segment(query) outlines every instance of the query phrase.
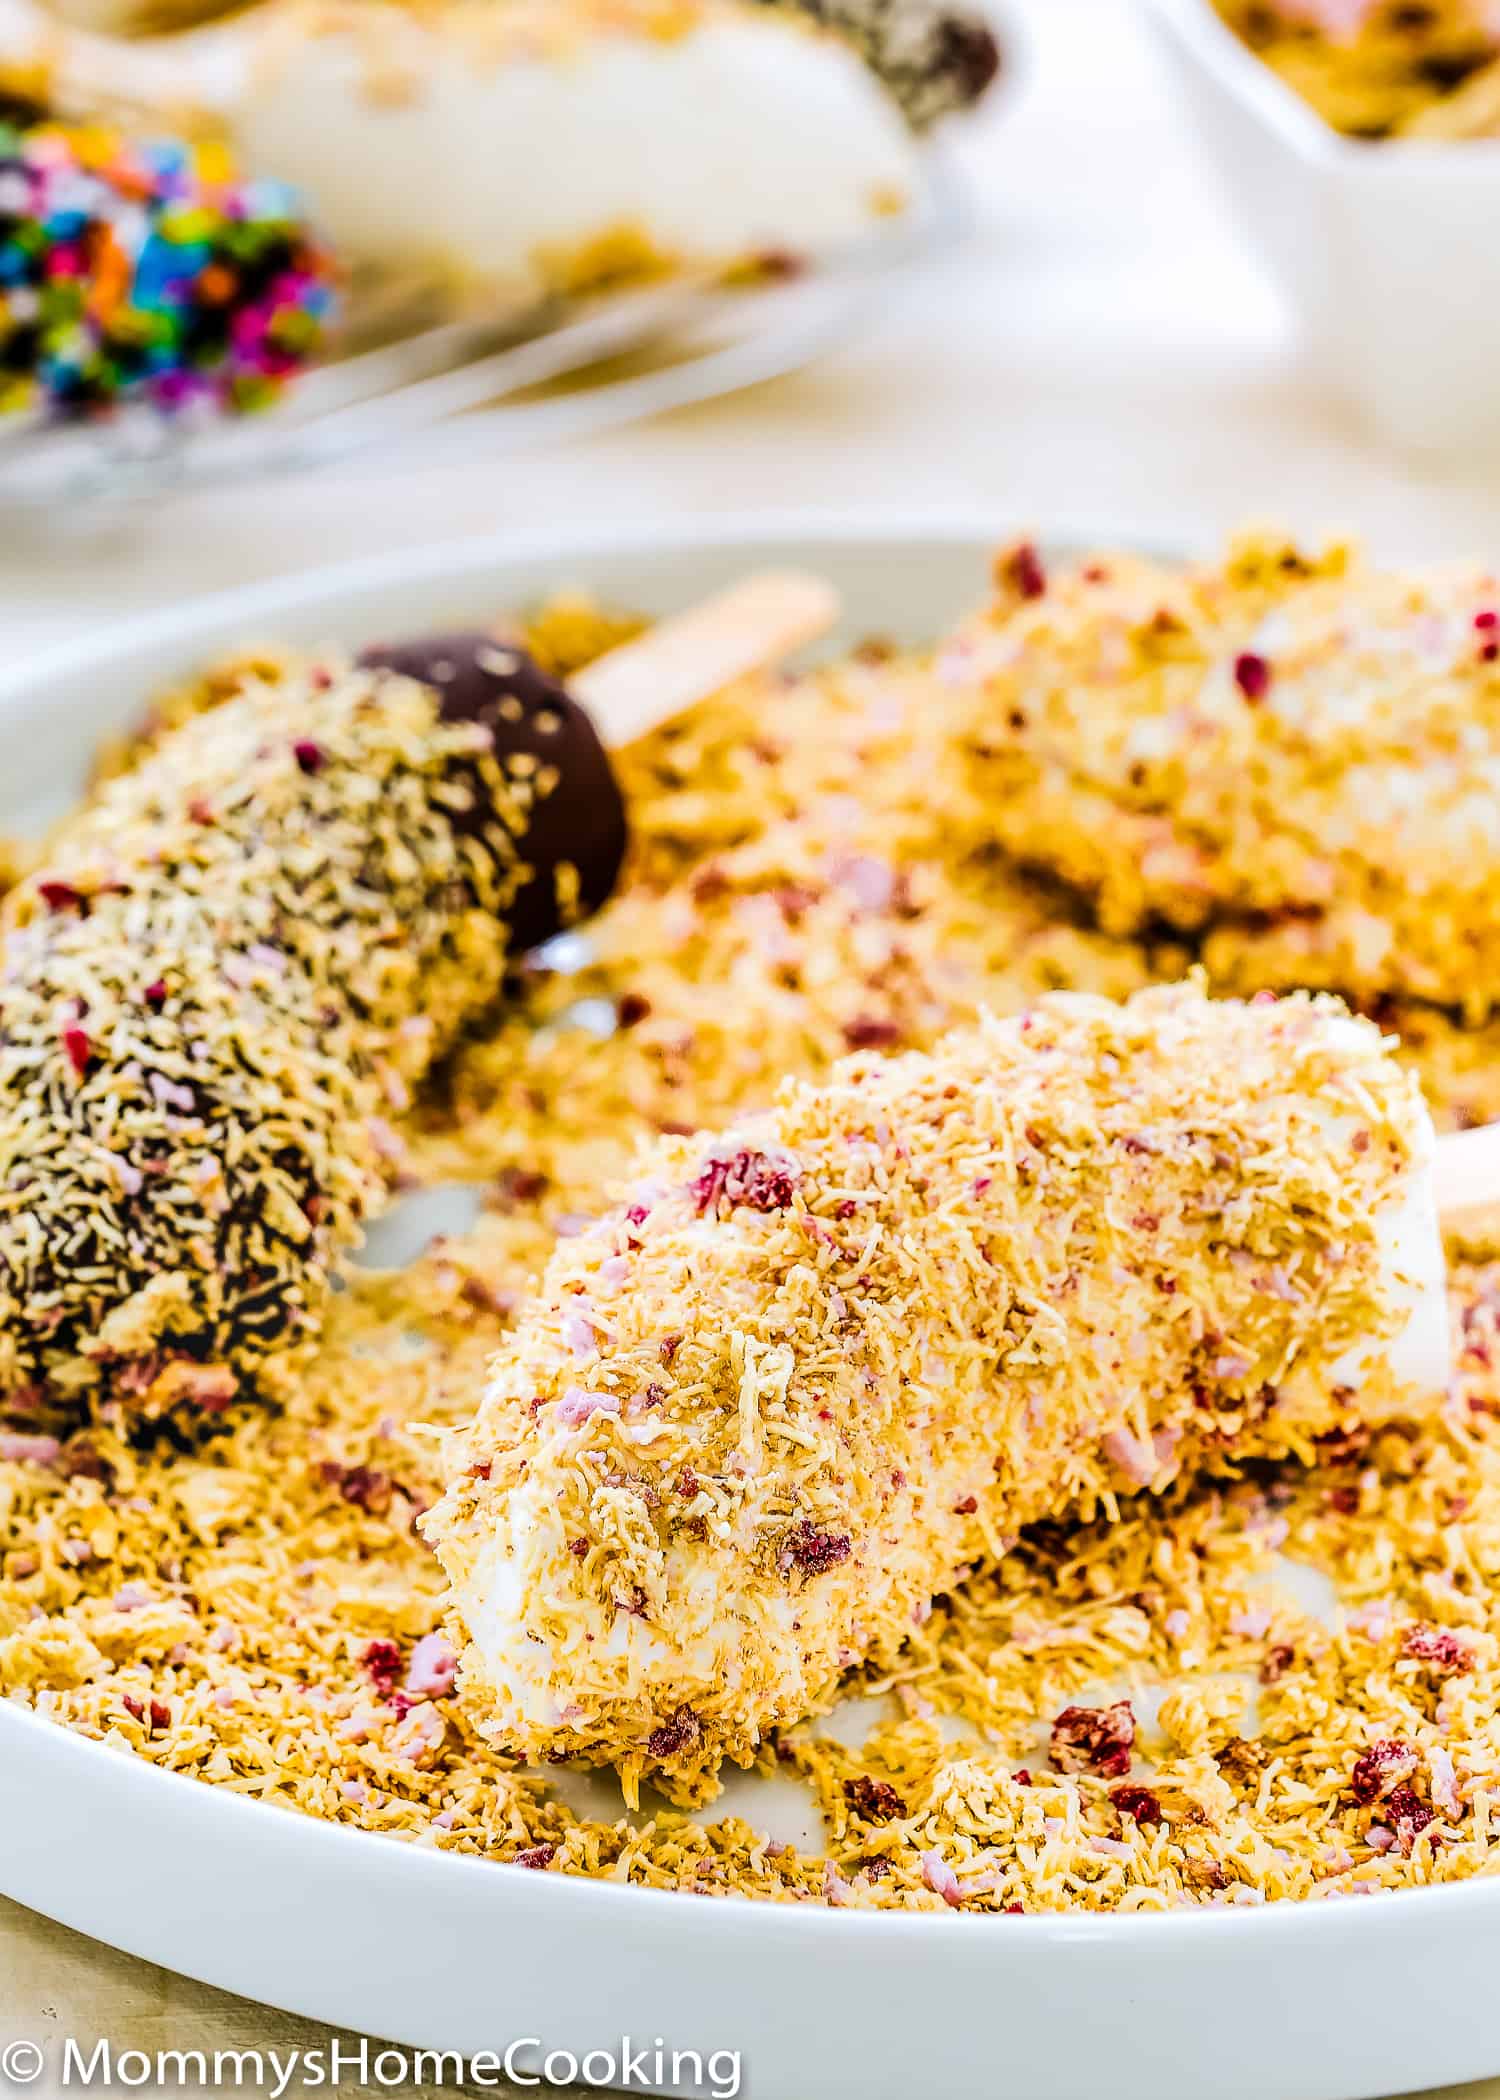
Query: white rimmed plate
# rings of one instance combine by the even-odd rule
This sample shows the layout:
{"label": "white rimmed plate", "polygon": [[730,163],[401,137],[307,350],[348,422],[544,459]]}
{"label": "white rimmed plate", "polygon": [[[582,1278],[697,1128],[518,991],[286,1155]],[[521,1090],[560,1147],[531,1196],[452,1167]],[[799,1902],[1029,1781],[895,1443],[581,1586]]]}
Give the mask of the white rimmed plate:
{"label": "white rimmed plate", "polygon": [[[965,2091],[1031,2100],[1363,2099],[1500,2070],[1500,2013],[1491,1979],[1500,1940],[1500,1885],[1484,1882],[1379,1897],[1219,1912],[966,1918],[713,1901],[511,1869],[320,1824],[114,1754],[0,1701],[0,1892],[132,1953],[274,2006],[428,2049],[497,2052],[525,2040],[619,2064],[622,2045],[741,2054],[744,2091],[759,2100],[868,2100]],[[982,593],[988,553],[1009,521],[979,517],[881,520],[802,517],[479,541],[336,568],[173,609],[31,660],[0,675],[0,725],[7,757],[0,818],[38,820],[77,791],[94,738],[131,718],[151,689],[246,639],[364,639],[482,617],[565,581],[665,612],[762,562],[809,563],[843,590],[849,614],[844,640],[871,629],[910,640],[933,634]],[[708,2079],[651,2089],[708,2092]],[[517,2068],[533,2073],[538,2050],[526,2047]]]}

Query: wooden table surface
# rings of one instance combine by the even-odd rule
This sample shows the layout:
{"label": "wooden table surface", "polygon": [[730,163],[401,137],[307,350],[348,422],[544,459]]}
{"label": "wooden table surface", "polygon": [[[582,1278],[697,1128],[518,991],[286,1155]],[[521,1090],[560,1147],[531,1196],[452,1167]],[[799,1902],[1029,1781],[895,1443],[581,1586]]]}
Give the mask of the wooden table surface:
{"label": "wooden table surface", "polygon": [[[201,2051],[211,2062],[214,2051],[276,2051],[285,2062],[288,2052],[329,2046],[337,2032],[205,1986],[131,1958],[0,1898],[0,2100],[23,2092],[49,2099],[64,2091],[60,2073],[66,2037],[74,2039],[85,2059],[106,2039],[116,2060],[125,2051],[141,2051],[154,2062],[160,2051]],[[435,2100],[483,2093],[493,2100],[525,2100],[522,2089],[503,2079],[482,2085],[361,2083],[357,2076],[339,2082],[340,2100],[399,2090],[403,2100]],[[5,2046],[19,2041],[38,2044],[45,2060],[41,2075],[24,2085],[6,2082]],[[360,2038],[343,2032],[337,2036],[348,2055],[356,2052]],[[292,2083],[284,2100],[295,2100],[301,2087]],[[261,2089],[268,2096],[275,2088],[274,2074]],[[149,2085],[133,2089],[150,2093],[170,2088]],[[249,2097],[256,2089],[247,2083],[241,2090]]]}

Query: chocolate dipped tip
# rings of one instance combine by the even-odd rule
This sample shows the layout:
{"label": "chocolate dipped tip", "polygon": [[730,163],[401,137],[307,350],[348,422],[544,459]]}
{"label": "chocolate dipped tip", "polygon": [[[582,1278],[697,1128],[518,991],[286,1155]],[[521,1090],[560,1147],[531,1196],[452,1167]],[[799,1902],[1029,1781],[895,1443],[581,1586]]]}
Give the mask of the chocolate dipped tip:
{"label": "chocolate dipped tip", "polygon": [[[499,758],[526,753],[557,772],[556,785],[537,802],[521,848],[534,873],[518,893],[507,915],[514,949],[521,952],[543,943],[571,923],[600,909],[614,891],[628,838],[624,799],[612,765],[589,715],[560,682],[547,675],[525,651],[482,632],[465,631],[370,646],[357,657],[361,667],[392,670],[429,686],[438,696],[443,720],[481,723],[491,731]],[[577,903],[566,921],[560,904],[558,870],[567,863],[577,870]]]}
{"label": "chocolate dipped tip", "polygon": [[1002,52],[998,40],[987,23],[977,18],[954,17],[944,23],[939,38],[938,69],[954,81],[956,95],[964,106],[971,106],[981,99],[1002,71]]}

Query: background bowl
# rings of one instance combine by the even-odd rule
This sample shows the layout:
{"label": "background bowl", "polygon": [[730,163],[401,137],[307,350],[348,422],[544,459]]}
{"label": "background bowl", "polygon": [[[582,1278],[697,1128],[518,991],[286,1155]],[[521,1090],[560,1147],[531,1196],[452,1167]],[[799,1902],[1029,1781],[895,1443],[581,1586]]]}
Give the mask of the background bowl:
{"label": "background bowl", "polygon": [[1500,140],[1360,142],[1340,135],[1237,38],[1206,0],[1151,0],[1150,12],[1175,66],[1205,146],[1247,235],[1294,308],[1320,378],[1347,398],[1378,437],[1407,451],[1440,456],[1500,455],[1500,250],[1493,237],[1500,220]]}

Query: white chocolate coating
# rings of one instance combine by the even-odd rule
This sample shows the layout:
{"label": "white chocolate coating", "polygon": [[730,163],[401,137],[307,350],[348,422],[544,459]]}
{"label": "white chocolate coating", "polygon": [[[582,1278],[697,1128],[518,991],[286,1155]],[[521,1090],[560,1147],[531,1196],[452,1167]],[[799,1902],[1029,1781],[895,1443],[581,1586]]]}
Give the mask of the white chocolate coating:
{"label": "white chocolate coating", "polygon": [[1431,1118],[1371,1024],[1303,999],[1240,1007],[1170,986],[1125,1005],[1056,995],[1020,1018],[957,1034],[935,1055],[848,1060],[824,1086],[788,1086],[773,1111],[714,1136],[663,1140],[644,1163],[640,1195],[558,1247],[536,1298],[498,1358],[473,1426],[450,1442],[450,1488],[423,1525],[452,1580],[465,1697],[476,1726],[524,1754],[617,1762],[629,1785],[650,1766],[691,1784],[725,1756],[747,1761],[770,1728],[826,1706],[849,1667],[889,1662],[937,1596],[1039,1519],[1062,1519],[1205,1466],[1295,1456],[1438,1405],[1450,1375]]}

